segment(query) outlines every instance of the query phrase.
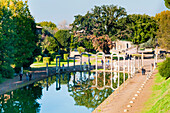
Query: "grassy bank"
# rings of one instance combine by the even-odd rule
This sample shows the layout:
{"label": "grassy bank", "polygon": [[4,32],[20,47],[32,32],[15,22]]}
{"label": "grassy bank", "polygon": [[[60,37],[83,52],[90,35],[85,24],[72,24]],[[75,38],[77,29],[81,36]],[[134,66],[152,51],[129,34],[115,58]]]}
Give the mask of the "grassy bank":
{"label": "grassy bank", "polygon": [[169,113],[170,111],[170,78],[166,80],[164,79],[166,78],[162,77],[158,72],[155,76],[156,76],[155,79],[155,81],[153,82],[155,82],[152,88],[152,94],[150,99],[149,97],[149,99],[145,104],[146,107],[142,110],[142,113]]}

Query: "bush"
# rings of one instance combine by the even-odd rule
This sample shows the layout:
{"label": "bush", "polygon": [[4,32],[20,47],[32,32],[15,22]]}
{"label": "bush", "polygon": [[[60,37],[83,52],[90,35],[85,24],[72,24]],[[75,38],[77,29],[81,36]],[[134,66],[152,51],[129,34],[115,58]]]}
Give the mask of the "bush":
{"label": "bush", "polygon": [[64,60],[66,61],[68,56],[70,55],[68,54],[64,54]]}
{"label": "bush", "polygon": [[14,69],[10,66],[6,65],[2,65],[1,68],[1,73],[2,77],[7,78],[13,78],[14,74]]}
{"label": "bush", "polygon": [[42,56],[40,55],[35,58],[37,62],[40,62],[42,58]]}
{"label": "bush", "polygon": [[163,65],[160,65],[158,69],[160,74],[162,77],[166,77],[166,79],[170,77],[170,57],[165,58],[167,59],[161,64]]}
{"label": "bush", "polygon": [[0,74],[0,83],[2,83],[2,74]]}
{"label": "bush", "polygon": [[43,63],[46,64],[46,63],[50,64],[50,57],[43,57]]}
{"label": "bush", "polygon": [[78,47],[77,49],[80,54],[83,52],[85,52],[85,48],[81,47]]}

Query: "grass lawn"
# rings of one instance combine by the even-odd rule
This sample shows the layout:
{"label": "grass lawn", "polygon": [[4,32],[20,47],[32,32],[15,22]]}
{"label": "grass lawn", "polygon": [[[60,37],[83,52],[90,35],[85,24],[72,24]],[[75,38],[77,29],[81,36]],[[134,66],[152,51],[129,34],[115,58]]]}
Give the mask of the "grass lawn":
{"label": "grass lawn", "polygon": [[[34,62],[33,65],[32,63],[30,67],[46,67],[46,63],[45,65],[42,61],[40,62]],[[56,62],[55,61],[51,61],[51,64],[47,66],[52,67],[56,66]],[[64,65],[62,64],[67,65],[67,61],[61,60],[60,66]],[[69,63],[73,63],[73,60],[70,60]],[[58,65],[59,65],[59,64],[58,63]]]}
{"label": "grass lawn", "polygon": [[170,113],[170,78],[166,80],[164,79],[166,78],[162,77],[158,72],[155,76],[156,76],[154,83],[155,81],[155,83],[153,87],[152,88],[152,93],[151,97],[145,104],[146,107],[142,110],[142,113]]}

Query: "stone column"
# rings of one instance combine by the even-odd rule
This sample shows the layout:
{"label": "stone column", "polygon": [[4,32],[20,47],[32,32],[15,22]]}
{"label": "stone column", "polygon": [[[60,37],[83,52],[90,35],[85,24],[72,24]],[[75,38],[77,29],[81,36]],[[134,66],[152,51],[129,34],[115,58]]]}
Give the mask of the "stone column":
{"label": "stone column", "polygon": [[90,54],[88,54],[88,63],[89,65],[88,66],[89,71],[91,66],[90,59]]}
{"label": "stone column", "polygon": [[48,64],[47,62],[46,65],[46,75],[49,76]]}
{"label": "stone column", "polygon": [[134,55],[134,73],[135,75],[136,67],[136,57]]}
{"label": "stone column", "polygon": [[60,69],[60,63],[61,57],[59,57],[59,71]]}
{"label": "stone column", "polygon": [[65,66],[64,68],[64,64],[62,64],[62,70],[64,73]]}
{"label": "stone column", "polygon": [[96,73],[97,71],[97,53],[96,55]]}
{"label": "stone column", "polygon": [[80,70],[82,70],[82,53],[80,56]]}
{"label": "stone column", "polygon": [[143,51],[142,54],[142,68],[144,66],[143,61],[144,57],[143,59]]}
{"label": "stone column", "polygon": [[130,78],[129,74],[130,72],[130,61],[128,57],[128,78]]}
{"label": "stone column", "polygon": [[56,57],[56,74],[58,71],[58,57]]}
{"label": "stone column", "polygon": [[138,56],[138,70],[140,70],[140,58]]}
{"label": "stone column", "polygon": [[118,54],[118,87],[116,88],[119,88],[120,82],[120,71],[119,73],[120,69],[120,61],[119,63],[120,58]]}
{"label": "stone column", "polygon": [[74,58],[74,69],[73,69],[75,72],[75,55]]}
{"label": "stone column", "polygon": [[124,76],[123,80],[125,83],[125,55],[123,58],[124,62],[123,60],[123,78]]}
{"label": "stone column", "polygon": [[69,71],[69,57],[67,57],[67,65]]}
{"label": "stone column", "polygon": [[132,59],[134,58],[131,58],[131,78],[133,75],[133,60]]}

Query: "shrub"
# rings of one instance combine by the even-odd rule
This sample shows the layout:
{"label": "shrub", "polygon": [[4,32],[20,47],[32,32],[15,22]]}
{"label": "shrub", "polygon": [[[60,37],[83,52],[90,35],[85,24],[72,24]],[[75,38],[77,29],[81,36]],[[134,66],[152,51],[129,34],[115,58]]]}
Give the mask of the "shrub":
{"label": "shrub", "polygon": [[10,66],[6,65],[2,65],[1,68],[1,73],[2,77],[7,78],[13,78],[14,74],[14,69]]}
{"label": "shrub", "polygon": [[2,74],[0,74],[0,83],[2,83]]}
{"label": "shrub", "polygon": [[42,58],[42,56],[40,55],[35,58],[37,62],[40,62]]}
{"label": "shrub", "polygon": [[80,54],[83,52],[85,52],[85,48],[81,47],[78,47],[77,49]]}
{"label": "shrub", "polygon": [[68,54],[64,54],[64,60],[66,61],[68,56],[70,55]]}
{"label": "shrub", "polygon": [[43,63],[46,64],[46,63],[50,64],[50,57],[43,57]]}
{"label": "shrub", "polygon": [[170,77],[170,57],[165,58],[167,59],[161,64],[163,65],[160,65],[158,69],[160,74],[162,77],[166,77],[166,79]]}

